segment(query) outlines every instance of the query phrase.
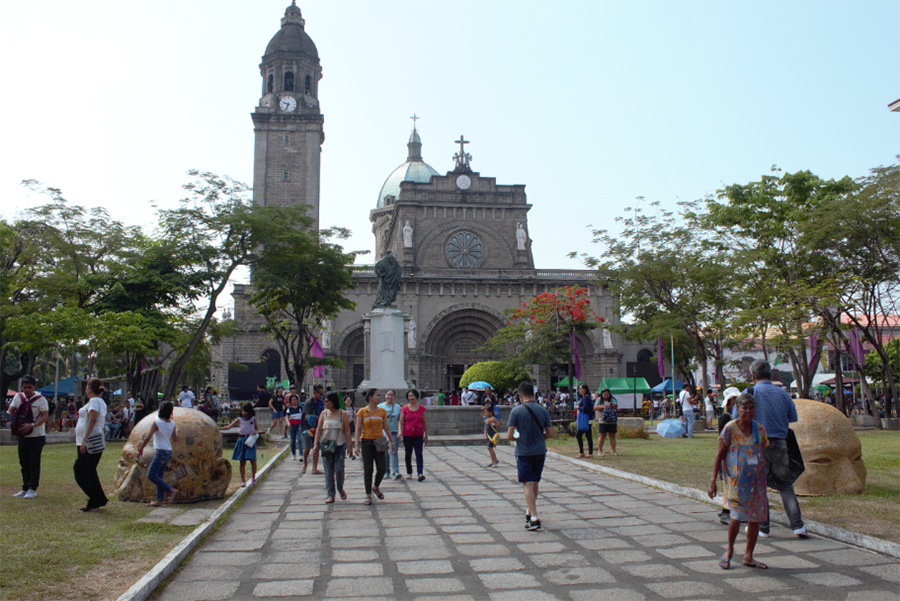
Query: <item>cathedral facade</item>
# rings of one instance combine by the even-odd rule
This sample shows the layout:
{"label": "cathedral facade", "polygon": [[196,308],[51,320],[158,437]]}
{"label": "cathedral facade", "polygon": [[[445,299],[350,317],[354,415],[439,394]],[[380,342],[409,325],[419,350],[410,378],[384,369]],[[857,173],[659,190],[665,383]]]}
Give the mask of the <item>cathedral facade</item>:
{"label": "cathedral facade", "polygon": [[[605,278],[590,270],[535,268],[528,225],[529,204],[523,184],[503,184],[472,169],[473,160],[463,136],[446,146],[457,151],[444,174],[425,163],[414,117],[405,160],[383,183],[370,213],[377,262],[389,249],[403,266],[403,278],[395,305],[410,316],[407,338],[407,380],[425,390],[455,389],[463,372],[474,363],[497,358],[477,350],[507,322],[503,312],[539,295],[567,285],[589,288],[592,308],[610,324],[620,323]],[[318,226],[319,204],[319,156],[324,139],[323,118],[318,101],[318,83],[322,73],[317,51],[307,32],[298,6],[288,6],[280,29],[268,45],[261,64],[262,96],[253,116],[255,136],[254,200],[260,204],[308,204]],[[255,385],[269,378],[282,379],[282,361],[275,344],[258,331],[263,322],[248,304],[249,286],[235,284],[233,316],[240,332],[216,347],[213,385],[228,389],[232,398],[247,398]],[[307,376],[306,386],[318,381],[342,389],[356,388],[365,377],[365,334],[362,316],[372,308],[379,282],[371,266],[358,266],[348,297],[356,303],[355,311],[345,311],[322,325],[319,337],[326,357],[340,358],[344,368],[326,368],[322,380]],[[603,377],[645,376],[656,372],[649,347],[627,343],[609,330],[599,328],[578,339],[584,381],[595,387]],[[540,387],[549,388],[565,371],[565,366],[543,366],[535,372]],[[233,369],[238,362],[246,368]]]}

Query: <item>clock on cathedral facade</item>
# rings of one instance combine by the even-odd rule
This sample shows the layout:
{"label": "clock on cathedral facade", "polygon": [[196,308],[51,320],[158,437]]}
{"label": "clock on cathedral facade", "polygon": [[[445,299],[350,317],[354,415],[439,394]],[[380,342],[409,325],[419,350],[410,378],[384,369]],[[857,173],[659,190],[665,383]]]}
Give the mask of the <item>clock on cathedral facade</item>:
{"label": "clock on cathedral facade", "polygon": [[[523,184],[505,185],[472,169],[476,162],[464,137],[445,143],[450,169],[443,173],[423,161],[422,140],[414,114],[412,131],[407,142],[407,159],[385,179],[370,214],[377,262],[389,248],[404,267],[396,306],[411,316],[407,341],[407,380],[426,390],[453,389],[469,365],[494,358],[478,350],[505,322],[504,312],[543,292],[570,285],[588,287],[593,309],[610,323],[619,323],[613,309],[614,299],[594,270],[535,269],[528,230],[530,208]],[[324,140],[324,120],[317,96],[322,73],[316,46],[310,38],[299,7],[292,3],[286,10],[280,29],[268,44],[260,66],[262,95],[252,115],[255,135],[254,198],[258,204],[307,204],[319,227],[320,154]],[[227,388],[233,399],[251,398],[256,385],[269,378],[282,379],[282,360],[274,343],[259,331],[262,321],[247,304],[249,285],[234,285],[234,317],[239,333],[215,348],[217,365],[245,364],[243,371],[221,367],[213,371],[213,385]],[[355,389],[365,377],[365,330],[362,316],[371,309],[379,283],[371,267],[360,266],[348,296],[358,307],[322,324],[319,335],[326,356],[342,359],[344,368],[326,368],[324,379],[306,375],[305,386],[318,382],[341,389]],[[625,362],[626,356],[636,357],[640,349],[614,335],[604,337],[599,330],[578,338],[584,379],[595,387],[601,378],[631,376],[638,363]],[[552,385],[547,366],[542,367],[537,382],[544,389]],[[646,360],[640,371],[655,373],[655,364]]]}

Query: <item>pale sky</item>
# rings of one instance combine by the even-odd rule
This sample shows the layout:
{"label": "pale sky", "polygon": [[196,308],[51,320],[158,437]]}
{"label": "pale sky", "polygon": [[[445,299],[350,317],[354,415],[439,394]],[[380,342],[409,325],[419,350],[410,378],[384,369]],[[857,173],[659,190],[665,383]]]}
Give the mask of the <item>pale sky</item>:
{"label": "pale sky", "polygon": [[[524,184],[531,205],[529,227],[538,268],[578,268],[581,264],[566,257],[569,251],[599,252],[586,226],[609,227],[639,195],[673,209],[677,201],[699,199],[725,185],[758,180],[775,163],[787,172],[808,169],[823,177],[862,176],[872,167],[893,163],[900,150],[900,114],[888,112],[887,104],[900,97],[900,1],[704,2],[461,0],[452,2],[299,0],[308,31],[318,48],[324,75],[319,86],[326,136],[322,157],[321,223],[353,229],[347,249],[373,249],[369,212],[386,177],[405,160],[412,113],[418,113],[424,160],[443,174],[452,168],[453,140],[465,134],[474,170],[503,184]],[[189,168],[208,170],[252,184],[253,134],[251,118],[262,88],[258,67],[268,40],[278,31],[287,0],[161,0],[150,2],[45,0],[41,2],[6,2],[0,10],[0,50],[3,60],[3,158],[0,167],[1,215],[8,219],[43,200],[25,193],[18,182],[29,177],[59,188],[72,203],[104,207],[127,224],[152,224],[152,202],[175,207]]]}

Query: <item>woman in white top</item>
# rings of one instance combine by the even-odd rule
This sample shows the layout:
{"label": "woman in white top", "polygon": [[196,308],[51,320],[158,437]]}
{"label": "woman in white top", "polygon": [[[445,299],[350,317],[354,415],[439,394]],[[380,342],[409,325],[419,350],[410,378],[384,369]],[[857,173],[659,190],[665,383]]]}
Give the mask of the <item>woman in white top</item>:
{"label": "woman in white top", "polygon": [[[319,415],[314,442],[314,448],[319,448],[324,465],[326,490],[326,504],[334,503],[336,490],[343,500],[347,500],[347,496],[343,488],[344,480],[344,467],[347,448],[351,436],[349,415],[340,409],[338,393],[330,392],[323,398],[323,412]],[[335,447],[332,454],[328,449],[321,449],[321,443],[335,441]]]}
{"label": "woman in white top", "polygon": [[159,405],[158,417],[154,421],[138,449],[138,458],[143,454],[143,450],[152,436],[154,442],[155,454],[148,470],[148,479],[157,486],[157,500],[147,504],[152,507],[161,507],[165,504],[173,502],[178,492],[163,479],[167,464],[172,460],[179,462],[172,455],[172,444],[177,442],[177,431],[172,417],[175,405],[170,401],[165,401]]}
{"label": "woman in white top", "polygon": [[88,452],[87,443],[90,437],[99,436],[100,441],[105,448],[104,435],[104,428],[106,421],[107,406],[101,396],[105,389],[99,379],[94,378],[88,381],[85,390],[87,401],[78,413],[75,441],[78,449],[78,453],[74,468],[75,481],[88,496],[87,506],[80,510],[84,512],[97,511],[108,502],[101,485],[97,471],[97,466],[101,458],[103,448],[93,447],[97,452]]}

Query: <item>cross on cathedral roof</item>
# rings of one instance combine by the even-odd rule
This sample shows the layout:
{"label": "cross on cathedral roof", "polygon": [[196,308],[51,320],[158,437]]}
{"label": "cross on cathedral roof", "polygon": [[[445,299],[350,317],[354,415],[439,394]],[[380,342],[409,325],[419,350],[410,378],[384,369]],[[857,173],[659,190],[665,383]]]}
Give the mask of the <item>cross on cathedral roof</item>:
{"label": "cross on cathedral roof", "polygon": [[461,135],[459,140],[453,142],[460,144],[460,151],[454,154],[453,158],[456,164],[455,171],[471,171],[470,163],[473,157],[469,153],[465,152],[465,144],[471,143],[465,140],[463,135]]}
{"label": "cross on cathedral roof", "polygon": [[410,118],[412,121],[413,119],[414,127],[414,132],[417,131],[416,125],[416,121],[421,118],[420,117],[419,118],[415,112]]}

